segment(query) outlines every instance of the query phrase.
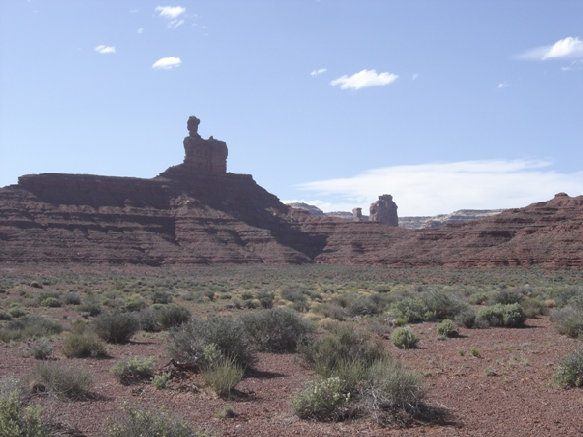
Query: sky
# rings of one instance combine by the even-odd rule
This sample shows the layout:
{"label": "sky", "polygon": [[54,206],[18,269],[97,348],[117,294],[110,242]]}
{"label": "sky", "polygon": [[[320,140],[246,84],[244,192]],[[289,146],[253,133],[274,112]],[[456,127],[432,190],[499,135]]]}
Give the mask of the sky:
{"label": "sky", "polygon": [[0,187],[16,183],[21,174],[56,172],[151,177],[182,161],[187,116],[200,117],[199,134],[228,142],[228,172],[252,174],[259,184],[284,201],[304,201],[329,212],[362,207],[364,215],[380,194],[392,194],[400,217],[444,214],[461,209],[513,208],[551,199],[557,192],[583,196],[583,1],[575,0],[382,0],[193,0],[173,2],[141,0],[3,0],[0,4]]}

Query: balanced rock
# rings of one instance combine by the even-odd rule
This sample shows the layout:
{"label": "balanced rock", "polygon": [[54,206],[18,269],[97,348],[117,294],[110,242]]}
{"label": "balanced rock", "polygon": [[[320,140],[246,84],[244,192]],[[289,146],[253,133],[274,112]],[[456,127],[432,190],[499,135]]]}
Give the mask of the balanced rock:
{"label": "balanced rock", "polygon": [[377,222],[394,226],[398,226],[397,206],[393,199],[391,195],[384,194],[379,197],[378,201],[371,204],[370,207],[370,216],[369,221],[373,222]]}
{"label": "balanced rock", "polygon": [[225,174],[227,170],[227,163],[228,149],[225,142],[214,139],[212,136],[208,139],[203,139],[198,133],[198,128],[200,121],[196,116],[190,116],[187,122],[187,128],[189,132],[189,136],[184,138],[183,144],[185,151],[184,165],[193,172],[204,174],[218,175]]}

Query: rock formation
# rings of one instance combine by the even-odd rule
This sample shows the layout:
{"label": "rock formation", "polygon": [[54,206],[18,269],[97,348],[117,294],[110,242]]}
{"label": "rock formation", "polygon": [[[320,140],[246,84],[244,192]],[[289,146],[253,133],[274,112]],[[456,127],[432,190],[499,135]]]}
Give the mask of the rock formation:
{"label": "rock formation", "polygon": [[377,222],[394,226],[398,226],[397,206],[393,199],[391,195],[384,194],[379,197],[378,201],[371,204],[370,209],[369,221],[373,222]]}
{"label": "rock formation", "polygon": [[257,184],[250,175],[226,173],[227,148],[225,143],[211,138],[204,140],[198,134],[198,119],[191,117],[188,122],[189,136],[184,140],[185,160],[151,179],[74,174],[42,174],[21,176],[17,185],[0,188],[0,263],[52,263],[56,262],[165,264],[218,263],[303,263],[308,262],[387,265],[396,266],[446,266],[457,267],[523,265],[583,268],[583,196],[572,197],[560,192],[553,200],[534,204],[468,223],[414,231],[384,224],[397,224],[396,206],[389,195],[381,196],[370,211],[375,221],[356,222],[327,216],[315,217],[305,210],[288,207]]}
{"label": "rock formation", "polygon": [[352,209],[352,221],[358,222],[362,221],[362,208],[357,207]]}

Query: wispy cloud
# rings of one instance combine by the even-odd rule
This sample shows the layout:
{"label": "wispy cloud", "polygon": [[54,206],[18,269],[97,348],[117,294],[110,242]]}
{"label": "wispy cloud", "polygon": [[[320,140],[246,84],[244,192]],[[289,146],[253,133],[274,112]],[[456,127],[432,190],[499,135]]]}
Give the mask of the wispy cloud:
{"label": "wispy cloud", "polygon": [[116,53],[116,48],[117,47],[113,46],[97,45],[94,50],[100,54],[111,54]]}
{"label": "wispy cloud", "polygon": [[525,59],[542,60],[568,58],[576,58],[583,57],[583,41],[577,37],[572,37],[570,36],[557,41],[551,45],[541,46],[527,50],[527,51],[520,55],[520,58]]}
{"label": "wispy cloud", "polygon": [[137,33],[139,34],[143,34],[144,30],[144,29],[145,28],[141,27],[137,29]]}
{"label": "wispy cloud", "polygon": [[325,68],[322,68],[314,70],[309,74],[313,77],[316,77],[326,72],[328,70]]}
{"label": "wispy cloud", "polygon": [[351,177],[316,181],[300,184],[297,188],[312,193],[319,206],[325,205],[326,210],[342,210],[349,211],[354,207],[361,207],[366,211],[369,205],[382,194],[392,194],[399,207],[399,216],[425,216],[451,212],[461,209],[486,209],[520,207],[538,201],[550,199],[558,192],[566,192],[571,195],[583,195],[583,171],[574,173],[558,173],[552,170],[552,163],[548,161],[516,160],[485,160],[389,167],[371,170]]}
{"label": "wispy cloud", "polygon": [[498,82],[497,87],[499,89],[508,88],[510,85],[506,82],[504,81],[499,83]]}
{"label": "wispy cloud", "polygon": [[177,18],[186,12],[186,8],[179,6],[157,6],[154,11],[158,12],[159,16],[167,20],[168,28],[176,28],[180,26],[184,23],[184,19],[179,19]]}
{"label": "wispy cloud", "polygon": [[413,75],[412,73],[412,80],[414,81],[418,79],[419,78],[419,74],[418,73],[414,73]]}
{"label": "wispy cloud", "polygon": [[330,86],[339,86],[343,89],[354,89],[356,90],[364,87],[379,86],[385,86],[397,80],[398,75],[387,72],[377,73],[376,70],[367,70],[365,69],[350,76],[345,75],[331,81]]}
{"label": "wispy cloud", "polygon": [[152,64],[152,68],[155,69],[172,69],[177,67],[181,65],[182,61],[181,61],[180,57],[164,57],[159,59]]}

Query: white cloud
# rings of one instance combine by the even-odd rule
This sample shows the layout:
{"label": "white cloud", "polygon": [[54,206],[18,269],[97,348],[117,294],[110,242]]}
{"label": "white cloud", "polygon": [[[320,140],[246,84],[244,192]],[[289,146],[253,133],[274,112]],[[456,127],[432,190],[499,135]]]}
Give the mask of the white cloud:
{"label": "white cloud", "polygon": [[179,6],[157,6],[155,9],[156,12],[159,12],[159,16],[169,19],[175,19],[186,11],[186,8]]}
{"label": "white cloud", "polygon": [[418,73],[414,73],[412,76],[412,80],[414,81],[418,79],[419,75]]}
{"label": "white cloud", "polygon": [[141,27],[137,29],[137,33],[139,34],[143,34],[144,30],[144,29],[145,28]]}
{"label": "white cloud", "polygon": [[576,37],[567,37],[557,41],[551,45],[537,47],[529,50],[522,54],[520,57],[524,59],[547,60],[547,59],[576,58],[583,57],[583,41]]}
{"label": "white cloud", "polygon": [[507,82],[500,82],[499,84],[498,82],[497,88],[500,89],[506,88],[510,86],[509,85]]}
{"label": "white cloud", "polygon": [[116,53],[116,49],[115,46],[113,46],[97,45],[94,50],[99,53],[102,54],[111,54]]}
{"label": "white cloud", "polygon": [[350,76],[345,75],[330,82],[331,87],[340,85],[341,89],[359,89],[364,87],[377,86],[385,86],[397,80],[398,75],[392,73],[384,72],[379,74],[374,70],[367,70],[365,69]]}
{"label": "white cloud", "polygon": [[319,68],[321,69],[314,70],[309,74],[313,77],[316,77],[326,72],[328,70],[325,68]]}
{"label": "white cloud", "polygon": [[425,216],[448,213],[461,209],[488,209],[522,207],[534,202],[551,199],[557,192],[566,192],[571,195],[583,195],[583,171],[574,173],[559,173],[552,170],[550,161],[508,160],[485,160],[389,167],[370,170],[352,177],[308,182],[298,186],[301,190],[313,193],[316,198],[320,199],[316,204],[320,207],[325,204],[327,210],[340,210],[349,211],[355,207],[362,207],[365,214],[369,206],[380,194],[392,194],[399,207],[399,216]]}
{"label": "white cloud", "polygon": [[179,57],[165,57],[158,59],[152,66],[152,68],[157,69],[170,69],[175,68],[181,65],[182,61]]}

